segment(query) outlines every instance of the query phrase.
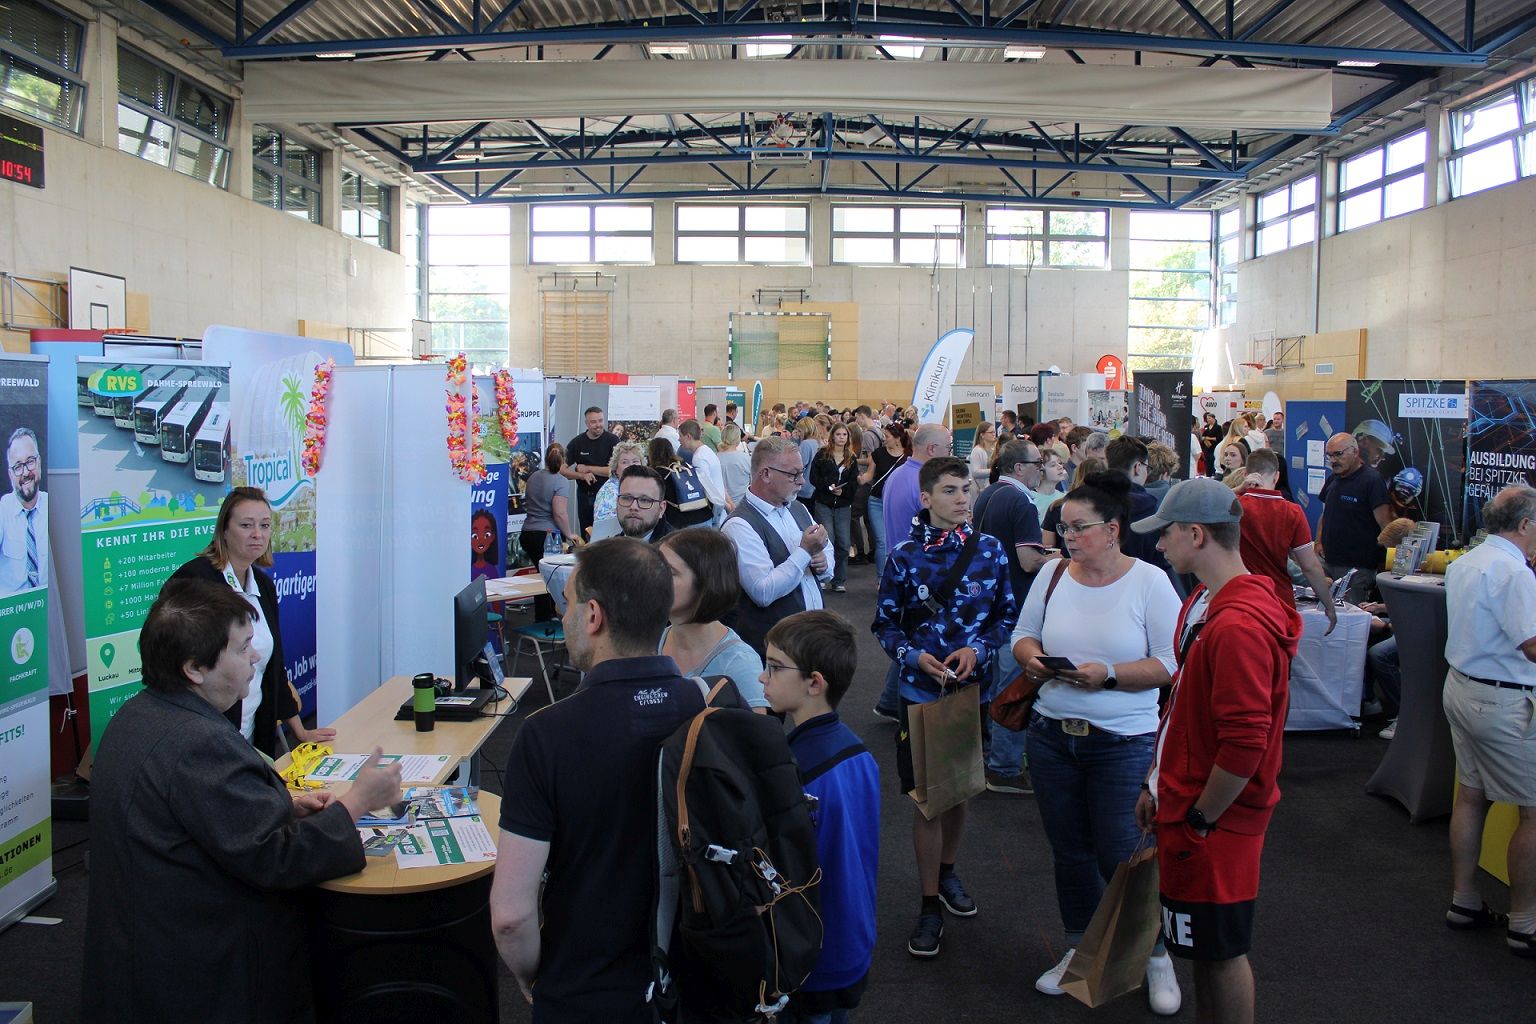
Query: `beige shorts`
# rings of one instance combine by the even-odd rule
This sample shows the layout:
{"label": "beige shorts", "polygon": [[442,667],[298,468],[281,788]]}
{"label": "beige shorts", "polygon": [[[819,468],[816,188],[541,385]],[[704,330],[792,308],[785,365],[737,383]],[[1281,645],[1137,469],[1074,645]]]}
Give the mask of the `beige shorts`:
{"label": "beige shorts", "polygon": [[1448,672],[1443,691],[1443,705],[1452,737],[1461,785],[1482,790],[1489,799],[1536,808],[1536,691],[1494,687],[1471,680],[1452,667]]}

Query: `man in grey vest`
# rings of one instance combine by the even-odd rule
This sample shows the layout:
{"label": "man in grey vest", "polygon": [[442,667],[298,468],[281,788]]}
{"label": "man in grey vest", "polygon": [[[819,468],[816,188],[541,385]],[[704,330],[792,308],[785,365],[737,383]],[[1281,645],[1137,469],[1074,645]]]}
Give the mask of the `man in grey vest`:
{"label": "man in grey vest", "polygon": [[720,528],[736,547],[741,590],[734,629],[761,657],[765,634],[779,619],[799,611],[821,609],[822,601],[818,583],[832,578],[833,546],[825,530],[812,521],[808,511],[795,498],[805,477],[797,444],[784,438],[767,437],[760,441],[752,453],[751,481],[743,500]]}

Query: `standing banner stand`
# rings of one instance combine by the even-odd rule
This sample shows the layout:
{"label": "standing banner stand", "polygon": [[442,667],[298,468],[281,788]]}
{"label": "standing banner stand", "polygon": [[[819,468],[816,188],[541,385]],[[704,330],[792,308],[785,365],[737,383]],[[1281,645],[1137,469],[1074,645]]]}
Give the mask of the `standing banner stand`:
{"label": "standing banner stand", "polygon": [[453,679],[453,597],[469,580],[470,554],[463,529],[471,488],[452,469],[446,443],[448,432],[443,364],[417,366],[373,365],[338,368],[333,379],[328,410],[328,429],[316,486],[317,618],[318,656],[326,671],[326,683],[318,692],[317,717],[320,724],[330,724],[391,676],[429,671]]}
{"label": "standing banner stand", "polygon": [[232,487],[255,486],[264,490],[274,511],[273,564],[269,571],[277,591],[286,671],[300,698],[302,715],[313,714],[317,681],[315,587],[315,503],[313,479],[303,470],[301,455],[317,365],[328,359],[340,366],[352,366],[355,356],[349,345],[215,325],[204,336],[204,359],[212,363],[227,363],[231,368]]}
{"label": "standing banner stand", "polygon": [[978,431],[983,419],[982,405],[974,402],[954,405],[951,412],[951,429],[953,444],[952,453],[955,457],[968,460],[974,448]]}
{"label": "standing banner stand", "polygon": [[5,651],[0,657],[0,931],[19,920],[58,889],[51,870],[52,839],[49,792],[50,756],[48,709],[49,673],[49,613],[52,566],[49,547],[47,476],[47,357],[10,356],[0,359],[0,440],[4,441],[6,487],[0,495],[0,640]]}
{"label": "standing banner stand", "polygon": [[1065,374],[1042,371],[1039,375],[1039,421],[1058,420],[1062,417],[1070,417],[1076,425],[1085,425],[1090,422],[1092,413],[1089,392],[1095,390],[1104,390],[1104,376],[1097,373]]}
{"label": "standing banner stand", "polygon": [[1288,401],[1285,406],[1286,428],[1286,458],[1288,463],[1290,492],[1305,513],[1312,533],[1315,539],[1322,512],[1321,492],[1328,475],[1328,466],[1325,454],[1326,442],[1331,435],[1344,429],[1345,403],[1341,401],[1305,401]]}
{"label": "standing banner stand", "polygon": [[[229,489],[230,461],[228,414],[217,412],[230,381],[229,367],[189,361],[167,361],[146,366],[106,360],[80,359],[92,405],[77,405],[80,475],[80,511],[85,634],[93,748],[119,706],[141,689],[138,631],[166,578],[210,543],[220,503]],[[175,444],[162,445],[162,430],[181,406],[212,401],[203,427],[180,452]]]}
{"label": "standing banner stand", "polygon": [[1021,422],[1026,418],[1035,418],[1038,411],[1039,389],[1039,376],[1035,374],[1022,375],[1008,374],[1003,376],[1002,387],[1002,400],[1003,408],[1012,411],[1019,417]]}
{"label": "standing banner stand", "polygon": [[950,387],[950,406],[952,410],[963,404],[973,404],[978,405],[982,419],[997,422],[997,388],[990,384],[957,384]]}
{"label": "standing banner stand", "polygon": [[1462,511],[1466,469],[1467,386],[1465,380],[1351,380],[1346,384],[1346,428],[1357,439],[1363,461],[1378,471],[1386,484],[1392,517],[1441,523],[1438,545],[1443,548],[1462,547]]}
{"label": "standing banner stand", "polygon": [[1177,452],[1177,467],[1189,465],[1191,440],[1190,428],[1193,393],[1192,373],[1188,371],[1139,371],[1133,381],[1135,399],[1132,403],[1131,434],[1160,442]]}
{"label": "standing banner stand", "polygon": [[1090,417],[1088,423],[1094,430],[1106,432],[1112,439],[1124,434],[1128,426],[1130,415],[1127,393],[1120,390],[1089,390]]}
{"label": "standing banner stand", "polygon": [[1482,527],[1482,507],[1500,490],[1509,485],[1536,485],[1536,417],[1531,412],[1536,406],[1536,380],[1499,380],[1495,381],[1472,381],[1470,391],[1470,419],[1468,433],[1468,454],[1463,516],[1464,536],[1471,537]]}
{"label": "standing banner stand", "polygon": [[957,328],[943,334],[927,353],[915,382],[912,405],[918,409],[917,423],[941,423],[945,420],[951,398],[951,391],[974,338],[974,331],[967,328]]}
{"label": "standing banner stand", "polygon": [[510,467],[506,487],[506,502],[503,534],[507,569],[530,564],[515,539],[521,531],[525,516],[524,504],[527,482],[531,475],[543,467],[543,457],[546,445],[545,430],[546,385],[542,370],[514,368],[509,371],[518,408],[516,445],[511,447],[501,435],[496,403],[495,388],[489,378],[480,388],[480,402],[488,464],[504,450]]}

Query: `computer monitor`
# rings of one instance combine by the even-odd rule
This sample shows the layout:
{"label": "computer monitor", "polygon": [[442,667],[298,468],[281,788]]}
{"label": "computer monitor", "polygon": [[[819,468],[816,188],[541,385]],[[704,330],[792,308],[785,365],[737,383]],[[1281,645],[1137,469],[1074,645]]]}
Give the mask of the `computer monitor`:
{"label": "computer monitor", "polygon": [[476,679],[486,686],[489,669],[484,663],[483,650],[486,645],[489,628],[487,615],[488,609],[484,578],[476,579],[458,593],[454,599],[454,641],[455,689],[464,690]]}

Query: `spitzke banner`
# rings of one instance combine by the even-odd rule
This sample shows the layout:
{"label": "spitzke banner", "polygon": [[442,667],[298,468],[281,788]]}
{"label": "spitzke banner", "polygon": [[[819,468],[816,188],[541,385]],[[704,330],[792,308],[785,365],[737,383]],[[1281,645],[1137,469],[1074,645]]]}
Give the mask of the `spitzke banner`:
{"label": "spitzke banner", "polygon": [[1503,488],[1512,485],[1536,486],[1536,380],[1498,380],[1471,382],[1463,520],[1465,536],[1470,537],[1483,527],[1482,512],[1484,505]]}
{"label": "spitzke banner", "polygon": [[15,921],[54,890],[51,868],[52,845],[49,790],[48,655],[48,608],[51,565],[47,526],[47,359],[43,357],[0,358],[0,440],[5,446],[5,484],[0,490],[0,670],[0,929]]}
{"label": "spitzke banner", "polygon": [[138,632],[163,583],[177,568],[199,554],[210,542],[220,504],[229,487],[228,404],[229,367],[177,360],[144,365],[84,358],[79,360],[78,427],[83,594],[92,745],[96,744],[119,706],[142,688]]}
{"label": "spitzke banner", "polygon": [[1439,543],[1443,547],[1459,547],[1463,539],[1462,530],[1467,424],[1466,380],[1354,380],[1347,382],[1345,427],[1357,440],[1363,461],[1380,473],[1387,487],[1392,517],[1441,523]]}
{"label": "spitzke banner", "polygon": [[1131,404],[1132,416],[1130,433],[1166,445],[1177,453],[1176,474],[1186,473],[1190,455],[1190,428],[1192,413],[1192,373],[1185,371],[1138,371],[1133,378],[1134,400]]}

